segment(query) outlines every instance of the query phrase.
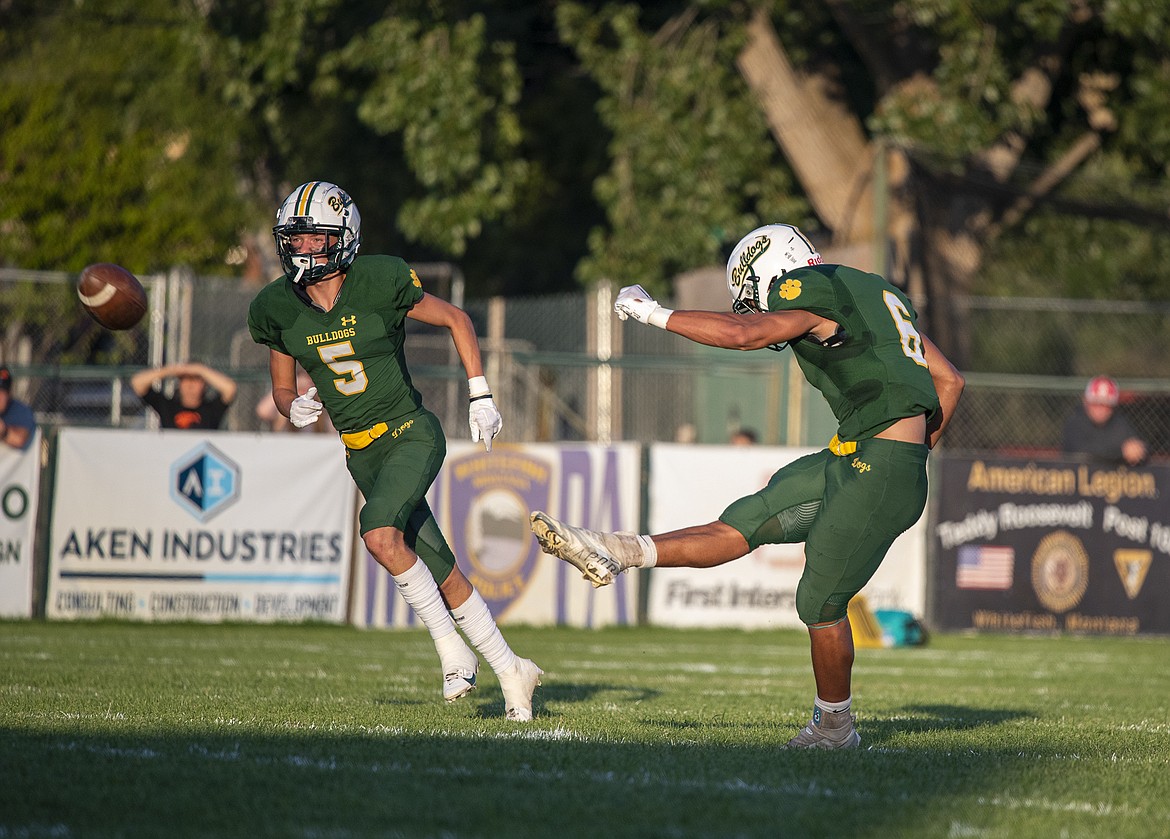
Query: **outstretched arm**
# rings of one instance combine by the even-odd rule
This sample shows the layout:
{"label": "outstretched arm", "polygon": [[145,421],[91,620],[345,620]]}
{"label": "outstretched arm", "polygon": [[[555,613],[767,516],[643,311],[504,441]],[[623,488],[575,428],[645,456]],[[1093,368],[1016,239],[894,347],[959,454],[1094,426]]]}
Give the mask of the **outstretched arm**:
{"label": "outstretched arm", "polygon": [[[701,344],[736,350],[754,350],[790,341],[811,333],[836,331],[833,322],[807,311],[800,310],[755,314],[738,314],[688,310],[674,311],[666,323],[665,329]],[[822,324],[832,324],[832,330],[821,330]]]}
{"label": "outstretched arm", "polygon": [[965,379],[954,366],[926,336],[920,333],[924,349],[924,355],[940,402],[941,410],[928,427],[928,444],[931,449],[936,445],[943,431],[950,422],[965,385]]}
{"label": "outstretched arm", "polygon": [[753,350],[784,343],[811,334],[820,339],[828,338],[837,331],[837,323],[808,311],[798,310],[752,314],[738,314],[693,310],[670,310],[661,306],[639,286],[630,286],[622,289],[615,304],[615,311],[621,319],[633,318],[705,345],[737,350]]}

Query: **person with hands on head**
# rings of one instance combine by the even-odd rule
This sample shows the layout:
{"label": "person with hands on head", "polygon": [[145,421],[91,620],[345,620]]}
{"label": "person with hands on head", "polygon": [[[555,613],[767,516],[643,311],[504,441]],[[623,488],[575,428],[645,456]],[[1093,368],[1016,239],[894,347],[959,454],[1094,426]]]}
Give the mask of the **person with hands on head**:
{"label": "person with hands on head", "polygon": [[[188,362],[143,370],[136,373],[130,379],[131,387],[143,402],[157,412],[161,427],[196,430],[209,430],[219,428],[223,418],[237,394],[237,383],[229,376],[202,363]],[[160,387],[167,378],[177,378],[177,387],[172,395],[165,394]]]}
{"label": "person with hands on head", "polygon": [[[532,697],[543,670],[510,649],[483,599],[459,568],[425,497],[444,460],[447,444],[438,418],[426,409],[411,379],[404,352],[406,318],[448,330],[468,379],[470,436],[489,451],[503,424],[483,372],[478,340],[470,317],[461,309],[424,291],[416,273],[400,258],[387,255],[360,255],[360,213],[350,196],[335,184],[314,180],[295,189],[278,208],[274,237],[285,274],[260,291],[250,305],[248,320],[253,340],[268,347],[272,395],[278,410],[300,429],[318,421],[324,409],[339,431],[349,472],[365,499],[359,514],[361,535],[368,551],[391,575],[397,589],[429,631],[439,654],[445,701],[456,701],[475,688],[480,659],[456,631],[461,630],[496,673],[504,696],[506,718],[521,722],[532,720]],[[296,387],[296,363],[300,363],[314,384],[301,394]]]}
{"label": "person with hands on head", "polygon": [[926,456],[950,421],[963,388],[963,377],[917,327],[917,316],[908,298],[882,277],[840,265],[826,265],[803,233],[789,224],[769,224],[750,233],[737,244],[726,269],[733,312],[668,310],[638,285],[622,288],[614,305],[618,317],[655,326],[701,344],[739,350],[791,348],[808,381],[824,395],[840,426],[827,448],[778,469],[764,488],[729,505],[717,521],[659,535],[602,533],[568,525],[536,510],[530,524],[545,551],[577,567],[595,586],[611,584],[618,574],[635,567],[711,567],[730,562],[765,544],[805,542],[806,563],[796,594],[796,611],[808,628],[816,693],[811,721],[786,745],[790,748],[857,748],[861,742],[851,710],[854,645],[846,607],[870,579],[895,539],[921,517],[927,496]]}

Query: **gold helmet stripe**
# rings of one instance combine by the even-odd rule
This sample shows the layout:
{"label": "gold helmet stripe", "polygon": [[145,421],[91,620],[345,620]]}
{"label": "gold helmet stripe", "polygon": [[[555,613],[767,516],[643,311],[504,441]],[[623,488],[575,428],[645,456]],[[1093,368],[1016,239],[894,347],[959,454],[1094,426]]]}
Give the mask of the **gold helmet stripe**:
{"label": "gold helmet stripe", "polygon": [[307,183],[302,187],[300,196],[297,201],[297,210],[295,215],[300,216],[308,215],[308,211],[311,200],[314,193],[321,182],[316,181]]}

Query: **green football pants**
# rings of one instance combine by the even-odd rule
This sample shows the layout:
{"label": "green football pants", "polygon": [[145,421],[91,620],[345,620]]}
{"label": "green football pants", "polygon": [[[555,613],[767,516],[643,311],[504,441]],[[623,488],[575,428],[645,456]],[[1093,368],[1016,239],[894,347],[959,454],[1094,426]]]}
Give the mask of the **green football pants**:
{"label": "green football pants", "polygon": [[849,601],[871,579],[894,540],[919,519],[925,507],[927,492],[926,461],[929,449],[923,445],[874,438],[859,442],[855,453],[839,457],[827,449],[801,458],[775,472],[764,489],[730,504],[719,519],[742,533],[752,551],[764,544],[805,542],[806,565],[797,589],[796,606],[801,620],[808,625],[837,621],[845,617]]}
{"label": "green football pants", "polygon": [[422,410],[391,422],[391,430],[360,450],[347,449],[347,468],[365,499],[359,514],[360,533],[364,534],[377,527],[392,526],[402,531],[407,545],[421,558],[439,584],[445,581],[455,566],[456,560],[426,501],[426,493],[440,470],[446,453],[446,443],[440,421],[428,411]]}

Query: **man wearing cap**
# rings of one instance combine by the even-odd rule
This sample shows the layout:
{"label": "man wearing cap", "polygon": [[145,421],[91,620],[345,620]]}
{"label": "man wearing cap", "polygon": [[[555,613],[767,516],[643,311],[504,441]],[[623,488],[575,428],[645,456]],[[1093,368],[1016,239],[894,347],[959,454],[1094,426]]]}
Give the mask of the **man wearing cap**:
{"label": "man wearing cap", "polygon": [[36,426],[35,417],[31,407],[11,396],[12,376],[8,367],[4,366],[0,368],[0,440],[9,447],[22,450],[28,446]]}
{"label": "man wearing cap", "polygon": [[1094,462],[1122,465],[1138,465],[1146,459],[1147,448],[1127,418],[1116,410],[1120,393],[1118,385],[1112,378],[1098,375],[1089,381],[1082,397],[1082,409],[1069,417],[1064,426],[1062,438],[1062,450],[1067,453],[1085,455]]}

